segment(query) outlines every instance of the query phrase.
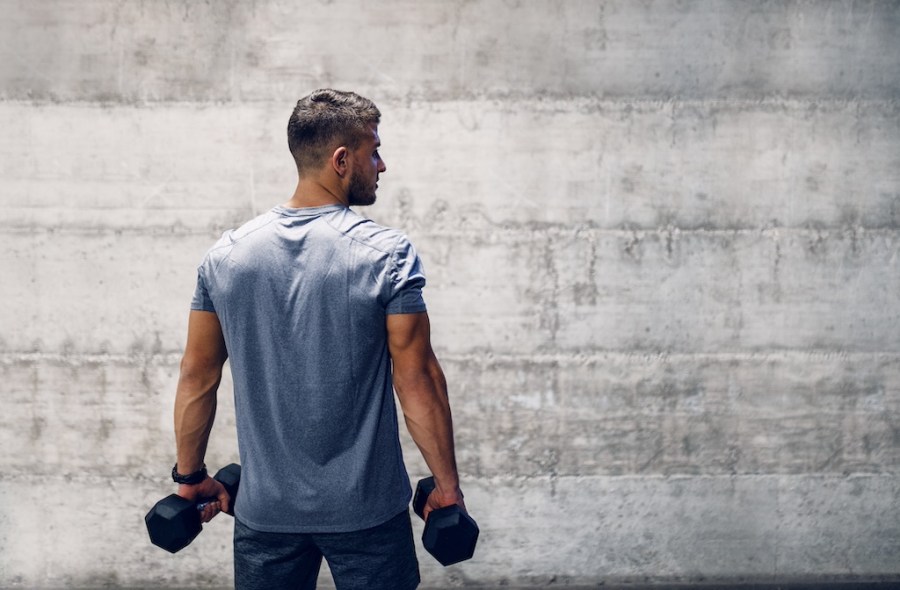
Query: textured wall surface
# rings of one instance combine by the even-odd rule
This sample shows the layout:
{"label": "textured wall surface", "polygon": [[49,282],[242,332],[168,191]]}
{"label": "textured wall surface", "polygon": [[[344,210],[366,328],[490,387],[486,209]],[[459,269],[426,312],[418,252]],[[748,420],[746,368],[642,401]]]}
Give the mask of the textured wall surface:
{"label": "textured wall surface", "polygon": [[[190,547],[174,557],[148,544],[142,514],[172,488],[166,477],[173,461],[172,403],[197,263],[220,232],[289,198],[296,181],[283,132],[295,99],[322,85],[357,90],[380,104],[386,166],[377,204],[363,213],[408,232],[425,260],[434,343],[450,381],[463,485],[483,534],[474,560],[445,569],[420,552],[425,587],[566,586],[639,582],[900,580],[900,6],[897,2],[419,1],[0,0],[0,535],[0,588],[58,588],[226,586],[231,580],[230,520],[218,517]],[[231,385],[226,377],[207,462],[216,467],[236,459]],[[424,465],[407,438],[404,442],[411,477],[425,475]]]}

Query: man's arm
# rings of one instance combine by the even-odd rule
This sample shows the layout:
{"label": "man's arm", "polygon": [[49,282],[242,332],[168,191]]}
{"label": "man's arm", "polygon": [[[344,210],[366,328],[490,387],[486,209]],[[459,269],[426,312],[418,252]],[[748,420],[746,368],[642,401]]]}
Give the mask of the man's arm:
{"label": "man's arm", "polygon": [[393,366],[393,380],[409,432],[420,450],[435,479],[435,489],[428,498],[424,511],[426,517],[434,509],[456,504],[465,509],[456,465],[451,414],[445,377],[431,346],[430,337],[430,323],[426,312],[410,314],[392,314],[387,316],[388,344]]}
{"label": "man's arm", "polygon": [[[181,367],[175,402],[174,417],[178,473],[187,475],[203,468],[205,454],[216,411],[217,393],[227,352],[221,326],[215,312],[192,310],[189,317],[188,336]],[[218,497],[220,506],[211,505],[202,515],[205,522],[215,515],[217,509],[228,510],[230,499],[221,484],[208,476],[203,482],[195,485],[179,485],[178,494],[190,500]]]}

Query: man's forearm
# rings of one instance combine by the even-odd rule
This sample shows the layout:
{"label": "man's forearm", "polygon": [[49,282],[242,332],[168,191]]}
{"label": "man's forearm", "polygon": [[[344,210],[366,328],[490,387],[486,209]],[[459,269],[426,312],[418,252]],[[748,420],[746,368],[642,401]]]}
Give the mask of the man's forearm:
{"label": "man's forearm", "polygon": [[198,470],[203,466],[205,454],[216,411],[217,399],[216,395],[221,376],[221,367],[216,370],[207,370],[204,374],[186,373],[183,366],[177,390],[174,417],[178,472],[182,474],[187,474]]}
{"label": "man's forearm", "polygon": [[441,492],[446,494],[458,492],[459,478],[456,463],[452,419],[447,392],[447,384],[437,360],[433,358],[423,370],[407,374],[395,375],[395,385],[401,398],[401,403],[408,430],[435,478],[435,485]]}

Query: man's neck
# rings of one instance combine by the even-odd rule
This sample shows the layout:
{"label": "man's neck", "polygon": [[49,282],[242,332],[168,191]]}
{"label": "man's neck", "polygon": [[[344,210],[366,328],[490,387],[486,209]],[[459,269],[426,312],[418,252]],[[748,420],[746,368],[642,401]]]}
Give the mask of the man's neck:
{"label": "man's neck", "polygon": [[293,195],[289,201],[284,204],[284,207],[291,208],[302,208],[323,206],[341,204],[339,205],[350,206],[347,198],[334,188],[320,182],[316,179],[300,179]]}

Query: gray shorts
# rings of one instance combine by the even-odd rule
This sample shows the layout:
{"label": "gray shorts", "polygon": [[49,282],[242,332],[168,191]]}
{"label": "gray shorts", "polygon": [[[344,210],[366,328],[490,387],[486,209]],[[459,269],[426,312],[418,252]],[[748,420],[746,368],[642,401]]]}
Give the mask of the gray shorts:
{"label": "gray shorts", "polygon": [[236,519],[234,531],[235,590],[314,590],[316,583],[323,556],[329,565],[337,590],[412,590],[418,586],[420,579],[410,520],[409,511],[404,511],[384,524],[368,529],[346,533],[271,533],[252,530]]}

